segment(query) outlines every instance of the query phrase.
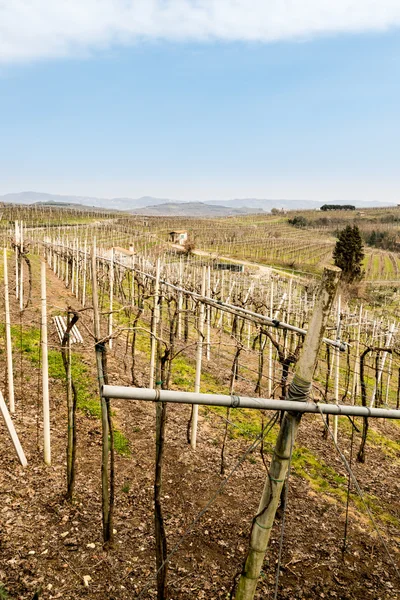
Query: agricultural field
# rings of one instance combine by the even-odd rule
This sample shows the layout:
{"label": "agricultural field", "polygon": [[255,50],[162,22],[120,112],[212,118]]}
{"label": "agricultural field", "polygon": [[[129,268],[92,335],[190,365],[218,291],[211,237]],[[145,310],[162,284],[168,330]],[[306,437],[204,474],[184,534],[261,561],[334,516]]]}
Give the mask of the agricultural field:
{"label": "agricultural field", "polygon": [[[202,405],[191,413],[188,405],[100,398],[99,383],[140,388],[225,395],[282,401],[288,394],[318,302],[322,264],[329,262],[335,240],[335,227],[355,218],[366,233],[387,227],[385,210],[365,211],[360,215],[329,215],[335,222],[322,227],[319,213],[295,213],[308,219],[304,230],[288,224],[288,215],[265,215],[218,220],[156,219],[94,211],[90,214],[7,207],[0,223],[6,262],[1,261],[2,282],[8,266],[15,409],[12,419],[29,463],[25,468],[19,465],[4,425],[1,430],[2,553],[0,594],[7,598],[111,598],[157,598],[157,572],[160,568],[160,542],[166,544],[168,560],[161,568],[167,579],[167,597],[179,600],[229,598],[243,566],[258,505],[274,454],[280,428],[278,415],[269,411]],[[258,584],[256,598],[271,598],[276,585],[281,599],[326,597],[351,600],[394,599],[399,593],[400,518],[399,487],[400,428],[397,420],[330,417],[327,425],[319,413],[303,417],[291,454],[286,501],[274,521],[270,545]],[[340,287],[326,318],[325,337],[317,353],[309,398],[312,403],[399,409],[400,394],[398,258],[395,250],[370,248],[365,255],[366,280],[379,282],[380,298],[365,289],[361,298]],[[44,464],[43,367],[43,293],[40,276],[44,260],[46,267],[51,464]],[[186,229],[200,254],[182,252],[170,244],[168,234],[175,229]],[[8,349],[5,334],[0,341],[0,358],[3,374],[2,391],[10,405]],[[74,318],[84,342],[73,342],[53,320],[63,316],[67,327]],[[220,268],[230,260],[248,261],[242,272]]]}

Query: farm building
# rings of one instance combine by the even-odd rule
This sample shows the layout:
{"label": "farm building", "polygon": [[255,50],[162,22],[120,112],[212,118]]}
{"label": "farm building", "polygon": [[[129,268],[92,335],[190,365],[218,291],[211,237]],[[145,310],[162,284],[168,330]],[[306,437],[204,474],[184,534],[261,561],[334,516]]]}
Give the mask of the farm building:
{"label": "farm building", "polygon": [[188,238],[188,234],[186,230],[180,230],[176,231],[173,231],[169,233],[169,241],[176,244],[183,245],[184,245]]}
{"label": "farm building", "polygon": [[131,264],[133,255],[135,255],[133,243],[129,246],[129,250],[125,248],[116,246],[108,249],[104,252],[106,258],[111,258],[113,252],[115,260],[124,264]]}

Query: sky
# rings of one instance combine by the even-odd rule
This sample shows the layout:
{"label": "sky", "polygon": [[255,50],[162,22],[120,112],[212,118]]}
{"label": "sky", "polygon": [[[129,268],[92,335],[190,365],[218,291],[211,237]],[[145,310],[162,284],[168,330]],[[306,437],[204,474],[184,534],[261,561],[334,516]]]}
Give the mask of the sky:
{"label": "sky", "polygon": [[400,139],[400,2],[395,0],[109,0],[0,0],[0,194],[29,190],[55,193],[107,197],[148,195],[183,200],[217,200],[251,197],[319,200],[363,200],[400,203],[399,143]]}

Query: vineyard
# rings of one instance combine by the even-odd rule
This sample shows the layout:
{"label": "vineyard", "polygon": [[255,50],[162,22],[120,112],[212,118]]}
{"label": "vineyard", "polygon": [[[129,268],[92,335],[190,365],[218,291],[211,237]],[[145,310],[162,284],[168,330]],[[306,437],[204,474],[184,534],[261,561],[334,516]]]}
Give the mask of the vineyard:
{"label": "vineyard", "polygon": [[[322,267],[331,261],[336,231],[344,222],[355,221],[363,232],[398,228],[399,209],[369,210],[345,216],[335,211],[324,224],[316,211],[300,213],[308,221],[305,229],[294,228],[282,214],[211,220],[152,218],[103,212],[3,206],[0,228],[4,250],[2,273],[5,322],[0,357],[4,375],[2,389],[28,464],[19,467],[6,430],[2,427],[2,523],[0,580],[6,597],[31,600],[35,593],[41,598],[251,598],[242,591],[250,533],[264,513],[257,508],[264,484],[275,490],[278,516],[260,526],[271,535],[267,557],[257,578],[256,598],[395,598],[399,592],[400,512],[398,478],[400,442],[398,420],[325,415],[324,406],[343,405],[364,410],[400,410],[399,256],[395,250],[367,248],[364,266],[366,283],[375,282],[380,291],[364,289],[357,295],[340,283],[335,295],[337,274]],[[302,419],[297,438],[289,439],[290,461],[285,471],[272,471],[282,430],[293,414],[240,408],[241,399],[284,401],[292,398],[310,346],[311,331],[317,322],[324,285],[330,290],[323,319],[320,315],[321,344],[316,347],[309,388],[301,397],[321,408]],[[152,403],[103,396],[101,385],[154,390],[160,395],[168,391],[210,395],[209,405]],[[169,233],[175,229],[186,230],[195,248],[189,252],[169,242]],[[216,394],[233,400],[226,409],[211,402]],[[243,271],[230,268],[236,259],[244,264]]]}

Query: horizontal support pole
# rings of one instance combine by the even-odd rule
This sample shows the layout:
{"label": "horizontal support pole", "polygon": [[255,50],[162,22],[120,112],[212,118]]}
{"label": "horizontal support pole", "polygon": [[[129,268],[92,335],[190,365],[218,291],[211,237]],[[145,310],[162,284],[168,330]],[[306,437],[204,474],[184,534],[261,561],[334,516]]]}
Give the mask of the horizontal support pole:
{"label": "horizontal support pole", "polygon": [[154,402],[170,402],[174,403],[211,406],[222,406],[234,408],[246,408],[263,410],[290,411],[301,413],[318,413],[347,416],[354,416],[380,418],[400,419],[400,410],[375,408],[351,405],[324,404],[311,402],[304,402],[246,397],[234,395],[209,394],[163,390],[157,390],[146,388],[135,388],[120,386],[103,385],[102,394],[105,398],[128,400],[138,400]]}

